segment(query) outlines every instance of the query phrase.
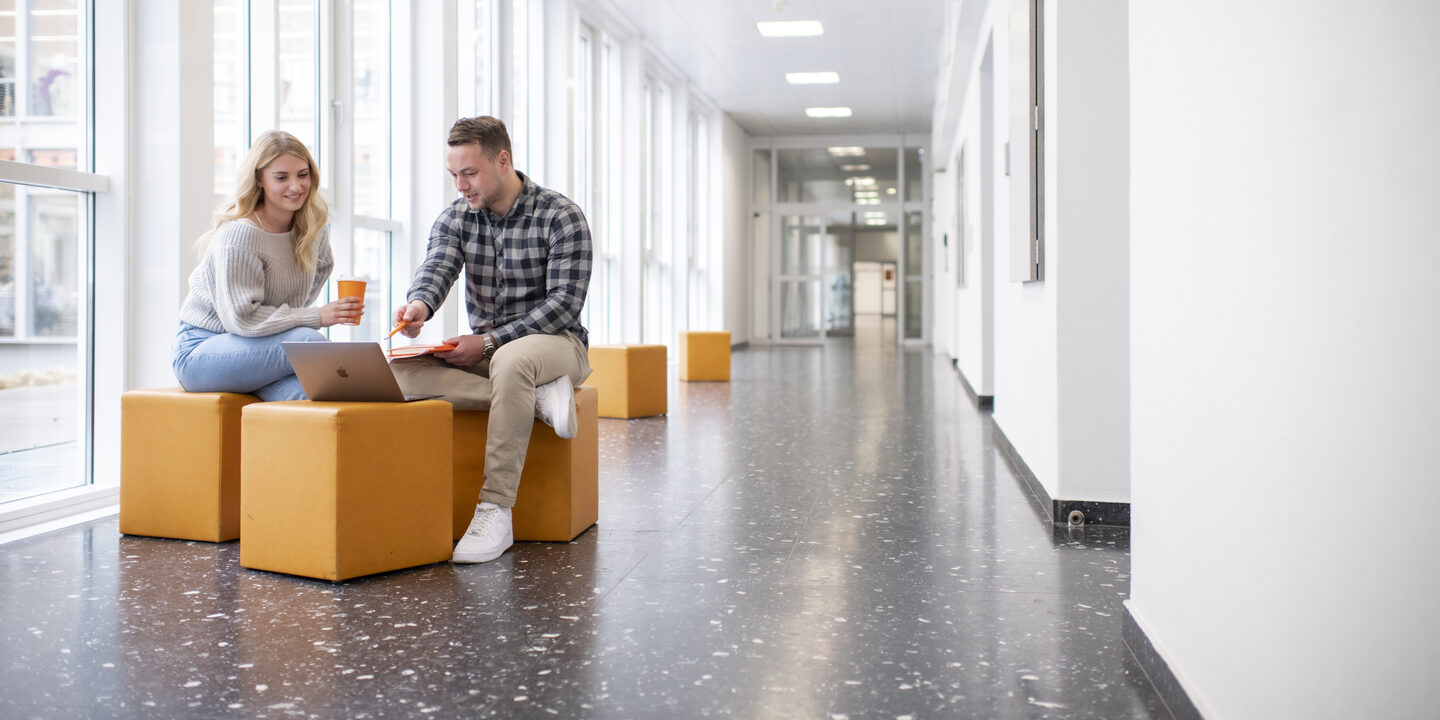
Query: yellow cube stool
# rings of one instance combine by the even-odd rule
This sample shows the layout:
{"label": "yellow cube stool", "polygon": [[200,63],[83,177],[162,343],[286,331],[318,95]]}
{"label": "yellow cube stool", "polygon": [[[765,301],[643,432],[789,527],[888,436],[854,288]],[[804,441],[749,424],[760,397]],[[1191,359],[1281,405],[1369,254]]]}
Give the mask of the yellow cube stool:
{"label": "yellow cube stool", "polygon": [[[558,438],[550,426],[538,420],[534,424],[512,514],[514,537],[517,541],[544,541],[569,542],[598,520],[598,426],[597,413],[598,391],[589,385],[576,388],[578,436],[570,440]],[[471,411],[454,411],[454,484],[452,534],[457,539],[463,536],[473,516],[483,482],[489,412]]]}
{"label": "yellow cube stool", "polygon": [[231,541],[240,536],[241,438],[241,413],[244,406],[259,401],[254,395],[229,393],[188,393],[179,388],[128,391],[121,395],[122,436],[119,526],[121,533],[213,542]]}
{"label": "yellow cube stool", "polygon": [[627,419],[662,415],[667,412],[667,386],[666,347],[662,345],[598,345],[589,347],[589,363],[593,372],[586,382],[599,391],[598,417]]}
{"label": "yellow cube stool", "polygon": [[451,404],[438,400],[405,403],[355,402],[270,402],[251,405],[243,411],[241,566],[334,581],[448,560],[453,548],[446,523],[451,510]]}
{"label": "yellow cube stool", "polygon": [[683,381],[730,381],[730,357],[731,345],[729,332],[686,331],[679,334],[679,379]]}

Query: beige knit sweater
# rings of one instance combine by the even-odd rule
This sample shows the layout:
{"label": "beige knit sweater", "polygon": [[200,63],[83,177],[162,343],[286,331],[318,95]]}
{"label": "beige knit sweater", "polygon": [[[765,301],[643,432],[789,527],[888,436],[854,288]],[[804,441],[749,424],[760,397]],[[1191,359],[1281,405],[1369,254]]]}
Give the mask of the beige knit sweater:
{"label": "beige knit sweater", "polygon": [[205,255],[190,277],[190,290],[181,307],[179,319],[190,325],[212,331],[255,337],[272,335],[296,327],[321,328],[318,308],[311,306],[324,287],[333,267],[328,225],[321,231],[315,272],[306,274],[295,258],[290,233],[268,233],[245,220],[223,223],[214,234]]}

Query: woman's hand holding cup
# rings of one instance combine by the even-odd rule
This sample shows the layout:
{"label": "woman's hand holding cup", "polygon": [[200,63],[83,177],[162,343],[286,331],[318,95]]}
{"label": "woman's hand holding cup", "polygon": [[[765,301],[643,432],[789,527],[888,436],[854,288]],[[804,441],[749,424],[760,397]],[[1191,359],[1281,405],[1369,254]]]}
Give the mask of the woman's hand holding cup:
{"label": "woman's hand holding cup", "polygon": [[358,301],[355,309],[359,311],[352,315],[346,314],[344,318],[338,321],[348,325],[358,325],[363,314],[363,308],[366,284],[365,279],[354,277],[340,277],[337,282],[338,290],[337,295],[341,300],[354,299]]}
{"label": "woman's hand holding cup", "polygon": [[363,314],[363,300],[355,297],[343,297],[320,307],[319,311],[322,327],[328,327],[339,324],[358,325],[360,318]]}

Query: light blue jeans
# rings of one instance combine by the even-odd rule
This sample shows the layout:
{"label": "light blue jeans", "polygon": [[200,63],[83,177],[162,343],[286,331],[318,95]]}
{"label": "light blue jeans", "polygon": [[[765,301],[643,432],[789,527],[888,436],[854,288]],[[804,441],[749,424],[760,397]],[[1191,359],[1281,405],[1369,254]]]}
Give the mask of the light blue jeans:
{"label": "light blue jeans", "polygon": [[176,337],[172,365],[176,378],[184,389],[190,392],[228,392],[252,394],[265,401],[303,400],[307,398],[281,346],[285,341],[326,341],[324,335],[314,329],[301,327],[265,337],[249,337],[226,333],[216,333],[182,323]]}

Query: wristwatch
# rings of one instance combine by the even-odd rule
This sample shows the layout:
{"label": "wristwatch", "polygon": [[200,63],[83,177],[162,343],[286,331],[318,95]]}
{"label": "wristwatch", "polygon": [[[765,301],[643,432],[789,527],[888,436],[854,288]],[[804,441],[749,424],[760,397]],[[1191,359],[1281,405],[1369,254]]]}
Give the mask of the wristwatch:
{"label": "wristwatch", "polygon": [[483,356],[488,357],[492,355],[496,348],[496,345],[492,336],[488,333],[483,335],[484,341],[484,347]]}

